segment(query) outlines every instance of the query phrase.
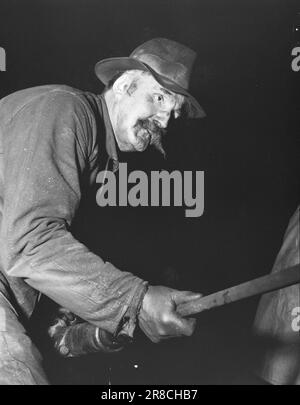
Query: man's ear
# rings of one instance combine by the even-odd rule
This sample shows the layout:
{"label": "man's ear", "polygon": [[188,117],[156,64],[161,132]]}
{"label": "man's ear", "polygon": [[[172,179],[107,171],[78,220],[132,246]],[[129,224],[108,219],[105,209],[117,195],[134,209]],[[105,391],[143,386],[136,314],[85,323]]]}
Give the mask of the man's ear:
{"label": "man's ear", "polygon": [[131,84],[133,79],[132,75],[128,74],[128,72],[124,72],[114,83],[112,87],[114,92],[116,96],[120,96],[126,93],[128,90]]}

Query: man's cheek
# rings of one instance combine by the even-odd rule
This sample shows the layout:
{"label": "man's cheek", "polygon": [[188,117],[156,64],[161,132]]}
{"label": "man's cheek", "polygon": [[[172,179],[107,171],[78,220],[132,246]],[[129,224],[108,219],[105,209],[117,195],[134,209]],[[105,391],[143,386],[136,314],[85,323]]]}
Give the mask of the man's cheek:
{"label": "man's cheek", "polygon": [[127,111],[123,111],[122,116],[121,114],[119,118],[120,126],[123,130],[127,130],[132,126],[133,120],[133,114],[130,113],[128,109]]}
{"label": "man's cheek", "polygon": [[156,110],[154,105],[152,101],[141,99],[143,100],[139,100],[132,108],[132,113],[139,119],[147,119],[156,113]]}

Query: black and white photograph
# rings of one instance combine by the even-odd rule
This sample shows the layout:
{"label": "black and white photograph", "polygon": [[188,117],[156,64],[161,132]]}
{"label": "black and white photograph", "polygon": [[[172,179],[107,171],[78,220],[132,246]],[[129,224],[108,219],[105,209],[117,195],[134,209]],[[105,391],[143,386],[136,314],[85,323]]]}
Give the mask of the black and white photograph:
{"label": "black and white photograph", "polygon": [[135,401],[139,399],[200,400],[200,385],[300,385],[300,1],[293,0],[0,0],[0,386],[39,385],[96,386],[97,399]]}

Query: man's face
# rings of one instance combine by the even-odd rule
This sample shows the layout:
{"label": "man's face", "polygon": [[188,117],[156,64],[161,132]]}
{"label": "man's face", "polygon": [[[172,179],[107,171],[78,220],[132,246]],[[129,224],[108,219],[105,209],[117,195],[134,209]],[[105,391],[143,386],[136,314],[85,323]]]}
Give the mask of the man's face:
{"label": "man's face", "polygon": [[164,88],[149,74],[141,74],[137,79],[132,81],[129,77],[129,85],[122,87],[122,77],[116,80],[121,80],[121,91],[117,91],[116,100],[116,105],[113,123],[115,135],[119,146],[122,151],[144,151],[150,143],[155,146],[163,153],[161,138],[166,130],[170,117],[173,113],[176,119],[180,114],[180,110],[184,101],[184,96],[173,93]]}

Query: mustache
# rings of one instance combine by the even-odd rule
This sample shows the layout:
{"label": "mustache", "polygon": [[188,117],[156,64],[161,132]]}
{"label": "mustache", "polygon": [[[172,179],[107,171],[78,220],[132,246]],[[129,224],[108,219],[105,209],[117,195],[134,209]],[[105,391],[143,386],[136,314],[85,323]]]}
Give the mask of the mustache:
{"label": "mustache", "polygon": [[162,137],[166,134],[167,130],[165,128],[161,128],[157,123],[148,119],[139,119],[136,124],[135,126],[139,128],[140,129],[144,129],[148,131],[151,135],[150,145],[154,146],[166,159],[166,153],[163,147],[162,142]]}
{"label": "mustache", "polygon": [[150,133],[161,137],[167,133],[165,132],[167,132],[165,128],[161,128],[157,123],[148,119],[139,119],[136,125],[140,127],[149,131]]}

